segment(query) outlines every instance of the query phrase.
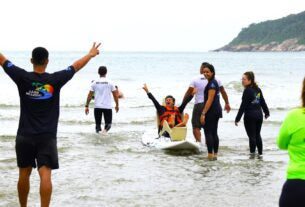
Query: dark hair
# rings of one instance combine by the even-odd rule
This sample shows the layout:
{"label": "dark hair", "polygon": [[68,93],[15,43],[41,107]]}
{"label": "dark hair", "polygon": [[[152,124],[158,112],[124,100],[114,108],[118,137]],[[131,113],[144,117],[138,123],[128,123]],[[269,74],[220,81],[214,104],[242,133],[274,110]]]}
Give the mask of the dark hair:
{"label": "dark hair", "polygon": [[251,84],[250,87],[256,88],[257,90],[258,86],[255,80],[255,76],[254,72],[250,71],[245,72],[244,75],[249,79],[247,80],[251,80]]}
{"label": "dark hair", "polygon": [[165,100],[169,98],[171,98],[172,99],[174,104],[175,104],[175,98],[171,95],[169,95],[165,97]]}
{"label": "dark hair", "polygon": [[305,79],[304,77],[303,83],[302,96],[303,107],[305,107]]}
{"label": "dark hair", "polygon": [[37,48],[33,49],[32,54],[32,61],[34,65],[44,65],[48,59],[49,55],[49,53],[46,48],[40,47],[35,47]]}
{"label": "dark hair", "polygon": [[101,76],[105,76],[107,73],[107,67],[105,66],[100,66],[98,70],[99,75]]}
{"label": "dark hair", "polygon": [[213,73],[212,79],[215,79],[215,75],[216,75],[214,66],[211,64],[207,63],[204,67],[204,68],[208,68],[210,71],[211,72]]}
{"label": "dark hair", "polygon": [[201,67],[205,67],[210,64],[207,62],[203,62],[201,65]]}

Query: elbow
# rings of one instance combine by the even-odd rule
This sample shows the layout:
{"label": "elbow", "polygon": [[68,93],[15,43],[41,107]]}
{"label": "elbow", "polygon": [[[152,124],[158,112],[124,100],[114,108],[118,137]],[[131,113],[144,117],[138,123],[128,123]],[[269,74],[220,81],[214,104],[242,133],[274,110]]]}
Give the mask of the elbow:
{"label": "elbow", "polygon": [[288,148],[288,144],[287,144],[284,142],[279,138],[277,140],[277,145],[279,149],[283,150],[287,150]]}

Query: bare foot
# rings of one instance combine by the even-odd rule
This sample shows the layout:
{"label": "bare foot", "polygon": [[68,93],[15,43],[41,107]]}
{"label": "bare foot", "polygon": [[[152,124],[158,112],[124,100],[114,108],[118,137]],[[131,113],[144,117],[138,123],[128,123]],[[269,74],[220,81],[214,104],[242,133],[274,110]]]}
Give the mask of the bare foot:
{"label": "bare foot", "polygon": [[214,161],[214,154],[212,154],[208,153],[208,157],[207,157],[209,161]]}

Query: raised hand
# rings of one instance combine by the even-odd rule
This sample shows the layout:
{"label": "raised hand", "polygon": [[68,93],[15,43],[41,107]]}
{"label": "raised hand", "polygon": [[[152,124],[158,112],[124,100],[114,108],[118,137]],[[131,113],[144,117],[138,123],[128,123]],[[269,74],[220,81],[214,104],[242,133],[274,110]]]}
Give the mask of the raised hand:
{"label": "raised hand", "polygon": [[146,82],[143,87],[143,89],[147,94],[149,92]]}
{"label": "raised hand", "polygon": [[96,42],[94,42],[92,47],[89,52],[89,55],[92,57],[94,57],[99,54],[99,48],[101,44],[101,43],[96,44]]}
{"label": "raised hand", "polygon": [[74,67],[76,73],[77,72],[85,66],[91,59],[92,58],[99,54],[99,48],[101,44],[101,43],[96,44],[95,42],[94,42],[92,47],[87,55],[78,60],[71,65]]}

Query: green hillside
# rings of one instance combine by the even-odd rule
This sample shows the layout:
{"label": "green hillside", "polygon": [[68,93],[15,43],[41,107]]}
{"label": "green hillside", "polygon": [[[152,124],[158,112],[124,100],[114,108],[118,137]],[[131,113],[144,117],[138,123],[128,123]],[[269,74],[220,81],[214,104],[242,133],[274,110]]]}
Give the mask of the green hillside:
{"label": "green hillside", "polygon": [[282,43],[284,41],[288,39],[298,39],[298,44],[305,44],[305,10],[304,12],[297,14],[290,15],[286,17],[280,19],[262,22],[261,23],[253,24],[246,28],[243,28],[236,38],[231,41],[228,46],[231,46],[247,44],[268,44],[272,42]]}

